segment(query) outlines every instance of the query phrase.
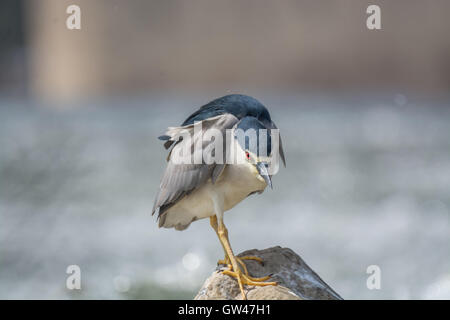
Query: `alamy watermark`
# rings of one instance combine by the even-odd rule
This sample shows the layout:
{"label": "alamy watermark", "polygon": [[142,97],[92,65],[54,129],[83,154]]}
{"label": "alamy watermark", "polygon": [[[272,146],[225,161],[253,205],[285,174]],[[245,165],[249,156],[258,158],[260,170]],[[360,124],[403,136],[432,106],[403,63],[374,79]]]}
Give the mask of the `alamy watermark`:
{"label": "alamy watermark", "polygon": [[70,275],[66,278],[66,288],[70,290],[80,290],[81,288],[81,270],[79,266],[77,265],[69,265],[66,270],[66,273]]}
{"label": "alamy watermark", "polygon": [[69,5],[66,10],[66,14],[71,14],[67,17],[66,21],[66,25],[67,29],[72,30],[80,30],[81,28],[81,8],[77,5]]}
{"label": "alamy watermark", "polygon": [[381,28],[381,10],[379,6],[377,5],[369,5],[366,10],[366,14],[370,14],[366,21],[366,25],[369,30],[380,30]]}
{"label": "alamy watermark", "polygon": [[377,265],[371,265],[367,267],[366,272],[366,273],[371,275],[366,279],[366,285],[369,290],[375,290],[373,289],[380,290],[381,288],[381,268]]}
{"label": "alamy watermark", "polygon": [[202,122],[196,122],[193,127],[185,128],[175,128],[175,134],[173,131],[170,139],[176,142],[181,140],[183,143],[178,144],[171,150],[170,157],[171,161],[175,164],[238,164],[263,162],[267,163],[269,174],[275,174],[279,168],[279,146],[280,136],[279,129],[261,129],[257,130],[252,128],[246,130],[240,129],[231,129],[221,130],[214,128],[203,130]]}

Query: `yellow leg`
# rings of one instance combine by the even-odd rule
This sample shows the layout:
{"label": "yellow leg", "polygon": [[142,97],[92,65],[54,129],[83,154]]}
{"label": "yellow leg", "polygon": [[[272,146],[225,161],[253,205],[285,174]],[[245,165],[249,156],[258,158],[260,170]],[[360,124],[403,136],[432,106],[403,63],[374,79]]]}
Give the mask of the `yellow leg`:
{"label": "yellow leg", "polygon": [[237,278],[238,283],[243,299],[246,299],[246,295],[244,289],[244,285],[262,286],[273,285],[277,285],[277,282],[261,282],[268,279],[271,276],[260,278],[253,278],[243,273],[239,266],[237,257],[233,253],[228,237],[228,232],[225,226],[222,221],[219,221],[217,232],[220,241],[224,249],[226,254],[226,258],[228,258],[231,264],[232,270],[224,270],[223,273],[224,274]]}
{"label": "yellow leg", "polygon": [[[217,217],[218,216],[214,215],[210,217],[210,224],[211,226],[215,231],[218,237],[221,238],[219,237],[218,228],[218,224]],[[217,264],[224,264],[229,265],[230,263],[230,261],[227,255],[227,252],[221,241],[221,243],[224,251],[224,256],[225,256],[223,260],[219,260]]]}
{"label": "yellow leg", "polygon": [[[257,261],[262,264],[263,264],[263,259],[260,258],[255,256],[245,256],[241,257],[235,257],[244,270],[245,275],[249,276],[247,268],[243,260],[252,260]],[[218,260],[217,264],[223,265],[227,265],[231,271],[232,266],[226,250],[222,243],[223,242],[221,242],[224,252],[225,257],[221,260]],[[215,231],[218,236],[219,236],[218,230],[218,226],[217,217],[216,215],[210,217],[210,223],[212,227]],[[260,281],[268,280],[267,279],[271,277],[269,275],[268,277],[256,278],[251,278],[254,279],[264,279]]]}

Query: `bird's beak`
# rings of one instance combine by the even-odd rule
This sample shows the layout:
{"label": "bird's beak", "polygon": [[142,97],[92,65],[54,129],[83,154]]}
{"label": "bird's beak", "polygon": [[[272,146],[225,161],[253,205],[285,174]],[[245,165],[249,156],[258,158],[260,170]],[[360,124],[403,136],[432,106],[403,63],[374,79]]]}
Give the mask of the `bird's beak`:
{"label": "bird's beak", "polygon": [[273,189],[272,186],[271,177],[268,172],[268,164],[265,162],[257,162],[256,165],[257,170],[260,175],[265,181],[268,186],[270,186],[271,189]]}

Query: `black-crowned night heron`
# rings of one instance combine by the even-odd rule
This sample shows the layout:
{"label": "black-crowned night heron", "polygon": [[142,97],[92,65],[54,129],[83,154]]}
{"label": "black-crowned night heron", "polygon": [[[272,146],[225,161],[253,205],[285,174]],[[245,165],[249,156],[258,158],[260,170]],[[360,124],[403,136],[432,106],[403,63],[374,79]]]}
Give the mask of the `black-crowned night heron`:
{"label": "black-crowned night heron", "polygon": [[[219,98],[203,106],[184,121],[180,127],[170,127],[164,136],[159,137],[164,143],[165,148],[170,150],[167,160],[167,166],[160,184],[160,188],[156,198],[152,214],[158,211],[159,227],[172,228],[183,231],[194,221],[209,217],[211,225],[217,233],[226,257],[217,264],[226,264],[229,268],[221,272],[237,279],[243,298],[245,299],[244,285],[254,285],[259,286],[276,285],[276,282],[264,282],[271,277],[254,278],[249,275],[243,260],[255,260],[262,263],[262,259],[255,257],[236,257],[233,253],[228,237],[228,233],[223,220],[224,212],[232,208],[251,194],[262,193],[267,186],[272,186],[269,167],[276,153],[285,162],[281,141],[273,133],[277,131],[268,111],[260,102],[249,96],[233,94]],[[225,149],[217,162],[218,150],[209,147],[214,142]],[[206,138],[201,136],[213,129],[222,137]],[[257,133],[256,140],[245,134],[252,130]],[[191,162],[181,161],[188,156],[194,156],[189,158]],[[244,136],[238,136],[237,132],[244,132]],[[196,156],[200,155],[195,163]],[[196,131],[196,126],[201,129]]]}

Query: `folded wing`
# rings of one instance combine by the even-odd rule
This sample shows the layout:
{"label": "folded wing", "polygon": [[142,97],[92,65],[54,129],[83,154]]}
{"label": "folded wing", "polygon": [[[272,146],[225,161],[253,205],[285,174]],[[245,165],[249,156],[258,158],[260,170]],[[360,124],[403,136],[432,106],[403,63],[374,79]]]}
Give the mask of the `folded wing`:
{"label": "folded wing", "polygon": [[[201,133],[195,131],[193,126],[199,123],[179,127],[172,127],[168,129],[163,139],[167,140],[166,144],[170,144],[171,148],[167,159],[168,163],[161,181],[159,191],[154,204],[152,215],[157,211],[160,219],[164,212],[187,195],[203,185],[210,179],[214,182],[221,174],[226,164],[220,164],[214,163],[208,164],[203,161],[199,164],[185,164],[175,161],[174,157],[184,151],[189,150],[192,156],[196,147],[202,146],[203,151],[210,146],[207,145],[214,143],[213,141],[198,141],[202,138]],[[219,130],[222,134],[223,140],[225,144],[226,129],[231,129],[239,120],[234,115],[228,114],[223,114],[200,121],[203,132],[212,128]],[[191,139],[181,138],[187,134]]]}

